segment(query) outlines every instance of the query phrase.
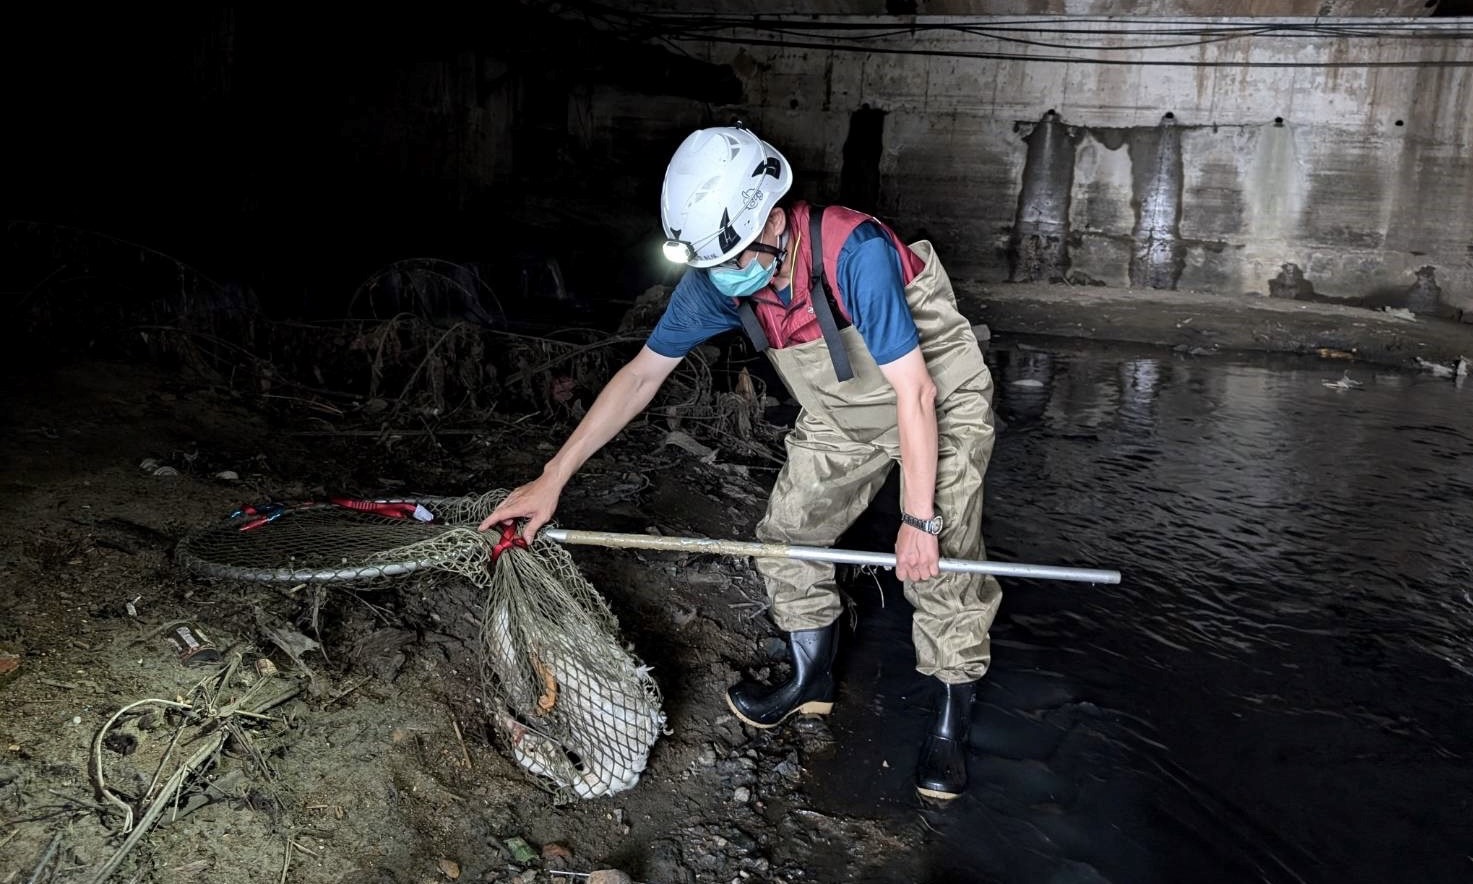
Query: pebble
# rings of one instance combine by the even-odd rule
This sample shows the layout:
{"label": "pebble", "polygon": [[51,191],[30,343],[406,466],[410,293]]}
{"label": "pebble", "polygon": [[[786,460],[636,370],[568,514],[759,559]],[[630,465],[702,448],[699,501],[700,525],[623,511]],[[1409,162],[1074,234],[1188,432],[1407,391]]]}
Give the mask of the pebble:
{"label": "pebble", "polygon": [[733,793],[733,802],[746,804],[750,799],[750,789],[745,786],[740,786],[735,789]]}
{"label": "pebble", "polygon": [[438,866],[442,874],[452,880],[458,879],[461,875],[461,866],[455,861],[447,858],[443,858],[438,861]]}

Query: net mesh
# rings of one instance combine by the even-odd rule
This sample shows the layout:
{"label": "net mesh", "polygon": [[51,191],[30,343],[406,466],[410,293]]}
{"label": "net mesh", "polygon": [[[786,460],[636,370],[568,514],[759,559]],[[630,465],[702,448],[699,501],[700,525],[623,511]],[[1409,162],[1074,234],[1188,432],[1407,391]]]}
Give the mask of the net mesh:
{"label": "net mesh", "polygon": [[[540,537],[523,546],[475,528],[507,493],[495,491],[476,497],[373,501],[374,508],[354,509],[359,504],[305,504],[282,508],[267,522],[259,511],[234,515],[224,523],[193,532],[181,543],[177,558],[186,568],[205,575],[268,582],[356,582],[399,576],[430,568],[463,576],[482,590],[484,600],[480,637],[481,679],[498,733],[517,764],[562,800],[608,796],[636,785],[652,746],[665,727],[661,693],[649,670],[621,642],[618,622],[606,601],[582,575],[563,546]],[[417,518],[409,514],[416,505],[424,511]]]}

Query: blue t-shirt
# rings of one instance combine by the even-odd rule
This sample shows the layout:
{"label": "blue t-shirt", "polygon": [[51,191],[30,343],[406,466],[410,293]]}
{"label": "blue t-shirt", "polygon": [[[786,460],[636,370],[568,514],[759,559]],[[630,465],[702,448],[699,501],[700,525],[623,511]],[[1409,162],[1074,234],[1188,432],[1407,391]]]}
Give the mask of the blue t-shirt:
{"label": "blue t-shirt", "polygon": [[[837,261],[837,288],[844,307],[876,363],[883,365],[900,358],[919,345],[919,335],[905,299],[901,259],[893,243],[876,223],[867,220],[856,227],[842,246]],[[734,301],[717,290],[704,270],[690,269],[681,277],[665,311],[646,343],[651,350],[666,357],[681,358],[706,340],[742,326]],[[790,287],[778,294],[784,303],[791,301]]]}

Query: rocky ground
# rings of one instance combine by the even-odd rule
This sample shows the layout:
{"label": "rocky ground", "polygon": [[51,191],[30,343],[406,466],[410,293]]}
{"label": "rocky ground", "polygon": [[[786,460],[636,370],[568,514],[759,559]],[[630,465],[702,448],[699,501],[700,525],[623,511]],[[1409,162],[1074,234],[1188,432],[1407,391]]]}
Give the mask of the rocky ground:
{"label": "rocky ground", "polygon": [[[619,616],[626,637],[662,686],[670,731],[656,742],[639,785],[613,797],[557,804],[499,746],[488,720],[475,650],[479,591],[447,574],[325,589],[203,579],[180,568],[173,557],[180,537],[250,501],[312,499],[326,494],[455,496],[508,487],[533,476],[577,414],[501,413],[487,403],[448,414],[331,406],[294,388],[239,382],[146,360],[77,358],[8,368],[3,421],[7,440],[0,539],[0,881],[572,881],[600,869],[619,869],[640,881],[916,880],[912,849],[925,838],[923,820],[901,832],[865,817],[820,815],[805,802],[805,763],[837,751],[820,720],[802,721],[777,733],[746,730],[725,710],[722,691],[738,676],[782,674],[759,583],[743,560],[577,547],[574,560]],[[1076,287],[1018,286],[963,292],[968,312],[1003,341],[1034,334],[1158,343],[1192,359],[1231,349],[1283,350],[1425,370],[1473,353],[1473,326],[1335,305]],[[558,521],[566,527],[747,539],[776,471],[777,437],[736,420],[740,437],[709,432],[666,407],[631,428],[588,465],[565,497]],[[204,758],[160,817],[128,840],[124,806],[143,817],[141,798],[198,751]],[[182,622],[204,631],[224,655],[220,663],[186,667],[165,636]],[[576,405],[575,377],[552,377],[553,401]],[[207,701],[217,718],[187,718],[177,705]],[[243,697],[260,715],[218,715]],[[119,801],[98,789],[99,772]]]}

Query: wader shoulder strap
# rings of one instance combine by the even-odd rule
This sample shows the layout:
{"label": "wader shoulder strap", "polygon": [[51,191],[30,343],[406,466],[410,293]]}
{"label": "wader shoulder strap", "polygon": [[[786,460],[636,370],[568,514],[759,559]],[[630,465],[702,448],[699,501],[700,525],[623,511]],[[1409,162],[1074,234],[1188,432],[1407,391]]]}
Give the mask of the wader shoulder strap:
{"label": "wader shoulder strap", "polygon": [[738,314],[744,330],[758,353],[763,352],[770,348],[770,343],[752,307],[750,298],[741,298],[737,308]]}
{"label": "wader shoulder strap", "polygon": [[821,222],[825,206],[810,206],[810,302],[835,369],[837,380],[841,382],[851,379],[854,375],[847,351],[839,334],[839,329],[834,315],[833,296],[824,272],[824,257],[821,234]]}
{"label": "wader shoulder strap", "polygon": [[742,298],[737,307],[737,314],[741,319],[742,332],[746,333],[759,354],[772,346],[772,342],[767,341],[767,333],[762,331],[762,323],[757,322],[757,313],[751,306],[751,298]]}

